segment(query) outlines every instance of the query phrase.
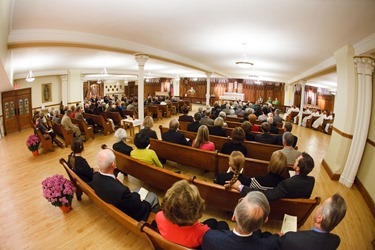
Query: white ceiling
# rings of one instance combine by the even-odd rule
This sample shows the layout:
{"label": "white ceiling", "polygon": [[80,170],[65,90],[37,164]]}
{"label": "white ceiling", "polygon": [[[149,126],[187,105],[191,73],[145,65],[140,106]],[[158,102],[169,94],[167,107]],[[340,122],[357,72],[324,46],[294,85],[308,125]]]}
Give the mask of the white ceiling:
{"label": "white ceiling", "polygon": [[[8,44],[12,50],[12,67],[16,78],[24,78],[31,67],[36,76],[58,72],[65,72],[70,69],[81,69],[83,73],[99,73],[105,67],[109,73],[136,74],[138,68],[134,56],[135,52],[148,54],[150,58],[144,70],[156,76],[205,77],[205,72],[213,72],[213,77],[246,78],[250,75],[259,75],[260,79],[281,82],[291,82],[303,72],[307,72],[321,63],[333,57],[333,52],[347,44],[353,45],[375,33],[375,0],[234,0],[230,1],[216,0],[76,0],[13,0]],[[332,73],[308,79],[308,84],[335,89],[336,85],[336,73]],[[234,64],[245,53],[254,66],[249,69],[241,69]]]}

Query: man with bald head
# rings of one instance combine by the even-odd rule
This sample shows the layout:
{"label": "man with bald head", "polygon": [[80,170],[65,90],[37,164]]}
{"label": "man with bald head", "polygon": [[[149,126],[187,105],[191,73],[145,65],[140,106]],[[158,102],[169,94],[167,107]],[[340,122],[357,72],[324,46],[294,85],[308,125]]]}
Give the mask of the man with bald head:
{"label": "man with bald head", "polygon": [[249,249],[276,249],[277,247],[278,235],[273,235],[267,238],[262,236],[262,234],[259,230],[265,222],[267,222],[270,211],[269,202],[263,193],[256,191],[247,194],[239,203],[235,208],[232,220],[236,222],[235,228],[231,231],[225,230],[220,231],[216,230],[211,230],[207,231],[203,238],[202,249],[213,249],[217,250],[226,249],[236,250]]}
{"label": "man with bald head", "polygon": [[104,149],[99,152],[97,156],[97,161],[99,172],[94,173],[93,180],[93,188],[98,196],[106,202],[113,205],[131,217],[138,221],[143,220],[147,221],[149,215],[151,210],[156,212],[160,206],[156,194],[149,192],[144,200],[142,201],[139,194],[135,191],[131,192],[130,189],[118,180],[113,173],[116,166],[114,153],[109,149]]}
{"label": "man with bald head", "polygon": [[330,233],[341,221],[345,216],[347,207],[344,199],[337,193],[331,197],[324,201],[324,203],[317,208],[313,217],[314,225],[312,229],[307,231],[289,232],[279,239],[279,245],[280,249],[286,249],[290,250],[297,249],[325,249],[329,250],[338,248],[340,244],[340,237],[334,234]]}
{"label": "man with bald head", "polygon": [[185,135],[179,132],[178,133],[179,125],[179,121],[176,119],[172,119],[169,124],[169,130],[166,132],[162,133],[162,140],[168,142],[189,146],[190,145],[188,141],[186,140]]}

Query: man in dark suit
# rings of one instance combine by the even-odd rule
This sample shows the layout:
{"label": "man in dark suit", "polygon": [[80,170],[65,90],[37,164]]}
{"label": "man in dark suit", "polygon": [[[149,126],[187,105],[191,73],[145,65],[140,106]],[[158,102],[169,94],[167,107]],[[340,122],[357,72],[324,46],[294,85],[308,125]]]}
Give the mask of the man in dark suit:
{"label": "man in dark suit", "polygon": [[179,121],[190,122],[194,122],[194,120],[192,116],[190,115],[188,115],[189,109],[189,107],[185,105],[182,107],[182,111],[183,115],[179,116],[179,120],[178,118]]}
{"label": "man in dark suit", "polygon": [[169,124],[169,130],[166,132],[162,133],[162,140],[165,141],[178,144],[189,146],[189,142],[186,140],[185,135],[177,131],[179,127],[179,123],[176,119],[172,119]]}
{"label": "man in dark suit", "polygon": [[309,250],[322,249],[332,250],[338,248],[340,244],[340,240],[339,236],[330,233],[340,222],[344,217],[346,213],[346,202],[340,195],[336,193],[331,197],[324,201],[324,203],[317,208],[313,219],[314,223],[314,227],[310,230],[306,231],[289,232],[279,239],[279,245],[280,249],[305,249]]}
{"label": "man in dark suit", "polygon": [[203,250],[208,249],[222,250],[231,249],[235,250],[250,249],[277,249],[277,242],[280,236],[276,235],[272,235],[268,237],[264,237],[260,230],[261,226],[267,221],[270,210],[269,204],[265,196],[260,192],[251,192],[244,197],[235,208],[232,220],[237,222],[233,231],[225,230],[208,230],[203,237],[202,248]]}
{"label": "man in dark suit", "polygon": [[156,194],[149,192],[144,200],[142,201],[138,192],[131,192],[128,187],[122,184],[113,174],[115,167],[115,154],[109,149],[104,149],[98,153],[97,158],[98,165],[100,172],[96,172],[93,177],[93,188],[98,196],[106,202],[113,205],[131,217],[138,221],[143,220],[147,221],[149,215],[151,210],[156,212],[160,206]]}
{"label": "man in dark suit", "polygon": [[268,122],[264,122],[261,124],[261,128],[263,132],[264,133],[256,135],[255,140],[257,142],[268,144],[276,144],[276,137],[271,135],[270,136],[269,130],[270,132],[270,125]]}
{"label": "man in dark suit", "polygon": [[[315,182],[314,177],[310,176],[306,176],[310,173],[314,167],[314,161],[312,157],[307,153],[303,152],[296,160],[294,164],[293,168],[296,174],[292,177],[285,179],[278,184],[274,189],[263,191],[269,201],[276,200],[283,198],[310,198]],[[243,197],[249,192],[254,191],[258,190],[247,186],[242,185],[239,181],[233,184],[232,188],[237,189]]]}
{"label": "man in dark suit", "polygon": [[[284,125],[284,133],[287,132],[291,132],[293,127],[291,123],[287,122]],[[283,134],[281,134],[277,136],[276,141],[277,141],[276,144],[279,145],[283,145]],[[297,141],[298,141],[298,137],[294,135],[293,134],[294,140],[292,146],[293,148],[296,147]]]}
{"label": "man in dark suit", "polygon": [[193,132],[197,132],[200,126],[201,126],[200,121],[202,117],[200,113],[198,112],[194,114],[194,119],[195,121],[191,123],[188,124],[187,129],[189,131]]}

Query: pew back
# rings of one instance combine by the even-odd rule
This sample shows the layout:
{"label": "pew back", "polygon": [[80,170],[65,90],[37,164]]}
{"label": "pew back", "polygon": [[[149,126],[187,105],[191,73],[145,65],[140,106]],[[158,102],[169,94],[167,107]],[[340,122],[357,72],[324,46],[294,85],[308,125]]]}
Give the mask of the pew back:
{"label": "pew back", "polygon": [[85,135],[85,140],[88,141],[90,137],[91,138],[93,139],[95,138],[93,130],[93,127],[88,125],[85,121],[81,120],[76,120],[78,119],[71,118],[72,123],[77,124],[79,126],[81,133],[82,131]]}
{"label": "pew back", "polygon": [[153,149],[155,151],[159,158],[165,159],[181,164],[210,171],[217,173],[216,164],[216,151],[207,151],[194,148],[173,143],[165,142],[166,141],[157,140],[150,138],[150,149]]}
{"label": "pew back", "polygon": [[[265,175],[268,173],[268,166],[269,162],[267,161],[260,160],[248,158],[246,158],[245,161],[245,165],[243,171],[243,175],[250,177],[260,176]],[[217,155],[218,173],[226,173],[229,167],[229,155],[218,153]]]}
{"label": "pew back", "polygon": [[58,135],[64,140],[65,147],[67,147],[72,144],[73,138],[73,131],[71,130],[67,131],[62,125],[57,123],[53,123],[53,131]]}
{"label": "pew back", "polygon": [[113,218],[126,228],[138,236],[147,240],[148,242],[149,238],[139,230],[138,225],[138,221],[137,221],[130,217],[114,206],[110,204],[103,201],[88,184],[83,181],[76,175],[74,171],[70,169],[66,161],[61,157],[60,162],[66,171],[70,179],[75,185],[78,188],[84,193],[95,203]]}
{"label": "pew back", "polygon": [[108,121],[106,121],[102,115],[98,115],[86,113],[83,113],[84,117],[87,118],[91,118],[95,124],[96,124],[102,128],[103,130],[103,134],[106,135],[112,133],[113,131],[112,127]]}

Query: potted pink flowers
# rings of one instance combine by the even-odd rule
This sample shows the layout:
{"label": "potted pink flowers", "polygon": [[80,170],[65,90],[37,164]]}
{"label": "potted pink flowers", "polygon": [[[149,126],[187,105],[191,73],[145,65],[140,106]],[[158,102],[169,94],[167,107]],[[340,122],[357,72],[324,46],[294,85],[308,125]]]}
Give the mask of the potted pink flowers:
{"label": "potted pink flowers", "polygon": [[42,181],[43,195],[53,206],[58,206],[64,212],[69,212],[71,209],[71,205],[73,198],[74,193],[76,189],[73,183],[69,180],[60,175],[57,174],[49,177]]}
{"label": "potted pink flowers", "polygon": [[26,143],[27,146],[30,151],[32,151],[34,156],[37,156],[38,154],[38,150],[40,142],[40,140],[38,136],[34,135],[30,135],[27,140]]}

